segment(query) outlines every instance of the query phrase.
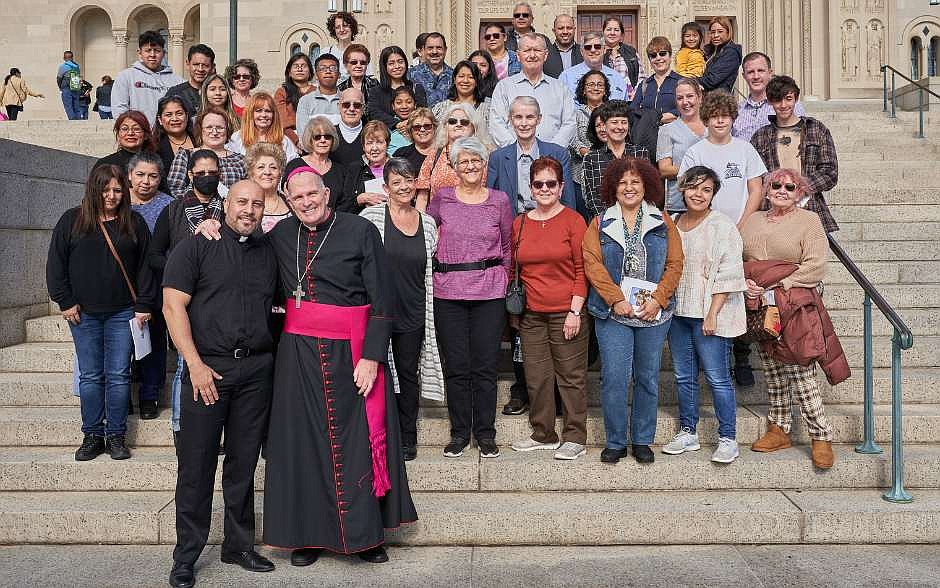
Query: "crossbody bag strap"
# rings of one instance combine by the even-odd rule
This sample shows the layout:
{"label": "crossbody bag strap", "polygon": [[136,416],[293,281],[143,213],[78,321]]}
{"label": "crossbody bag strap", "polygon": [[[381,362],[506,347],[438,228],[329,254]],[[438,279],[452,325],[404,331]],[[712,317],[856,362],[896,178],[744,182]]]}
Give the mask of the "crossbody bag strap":
{"label": "crossbody bag strap", "polygon": [[107,231],[102,221],[99,218],[98,225],[103,234],[109,249],[112,255],[116,261],[123,276],[126,284],[129,289],[133,302],[136,303],[137,297],[136,292],[122,261],[119,256]]}
{"label": "crossbody bag strap", "polygon": [[522,219],[520,223],[520,227],[517,242],[515,246],[514,257],[515,262],[514,275],[514,283],[518,285],[520,278],[520,266],[518,258],[518,253],[521,242],[522,234],[525,222],[526,213],[524,211],[522,214]]}

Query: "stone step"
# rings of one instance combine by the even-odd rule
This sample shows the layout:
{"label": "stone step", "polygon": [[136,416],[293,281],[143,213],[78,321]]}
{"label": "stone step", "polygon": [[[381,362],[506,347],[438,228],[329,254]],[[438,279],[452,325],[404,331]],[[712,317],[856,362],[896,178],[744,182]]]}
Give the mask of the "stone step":
{"label": "stone step", "polygon": [[[919,205],[934,204],[940,201],[940,191],[934,187],[925,187],[907,180],[896,180],[889,183],[873,180],[860,180],[853,176],[840,183],[826,194],[826,202],[832,204],[837,221],[841,219],[837,211],[844,205],[866,205],[884,207],[891,205]],[[897,217],[877,218],[875,222],[901,222],[905,223],[932,220],[918,215],[902,214],[906,212],[911,213],[916,211],[903,209],[897,212]],[[882,183],[882,188],[871,187]]]}
{"label": "stone step", "polygon": [[849,241],[908,241],[912,235],[916,235],[919,240],[940,240],[940,222],[930,221],[924,222],[916,221],[901,223],[853,223],[847,222],[839,224],[838,238],[840,242]]}
{"label": "stone step", "polygon": [[[752,452],[745,445],[740,447],[741,455],[732,465],[716,464],[709,460],[715,446],[704,444],[701,450],[676,456],[664,455],[656,447],[656,464],[648,469],[628,458],[614,467],[600,462],[600,448],[590,448],[585,456],[572,462],[553,460],[552,451],[515,452],[504,446],[498,459],[481,459],[474,449],[457,459],[444,457],[439,447],[421,447],[416,460],[406,463],[411,491],[471,492],[586,491],[820,489],[881,488],[889,486],[892,479],[889,446],[880,456],[855,453],[853,445],[834,445],[836,460],[833,469],[821,472],[812,466],[809,447],[796,447],[768,454]],[[33,448],[0,448],[0,491],[61,492],[127,492],[176,491],[177,455],[169,448],[135,448],[131,460],[115,461],[103,456],[89,462],[75,462],[71,449],[49,447]],[[906,488],[937,488],[940,484],[940,445],[909,445],[904,448]],[[260,491],[264,488],[265,462],[262,458],[256,471],[254,487]],[[215,490],[221,490],[221,457],[215,479]]]}
{"label": "stone step", "polygon": [[[82,441],[80,412],[73,407],[20,408],[0,408],[0,446],[23,447],[77,447]],[[940,404],[909,404],[904,406],[903,431],[904,441],[912,443],[940,443]],[[141,421],[134,417],[128,419],[128,443],[131,447],[172,446],[172,438],[168,421],[170,410],[164,408],[156,420]],[[826,413],[833,426],[835,443],[856,443],[862,438],[862,405],[834,404],[826,406]],[[426,407],[419,410],[418,427],[419,444],[443,447],[450,439],[450,425],[445,407]],[[738,442],[751,444],[765,432],[767,407],[759,405],[738,406],[736,424]],[[504,445],[531,435],[527,415],[506,416],[496,411],[496,442]],[[677,406],[660,406],[658,410],[655,444],[666,444],[679,430]],[[588,445],[599,446],[605,442],[602,414],[599,407],[590,407],[587,420]],[[891,432],[891,405],[874,406],[876,441],[889,442]],[[717,439],[717,423],[712,406],[704,405],[700,408],[699,434],[704,439]],[[794,421],[793,438],[796,443],[810,443],[797,417]],[[556,430],[563,430],[560,417],[556,422]]]}
{"label": "stone step", "polygon": [[[413,492],[419,520],[387,534],[389,544],[422,545],[571,545],[761,543],[927,543],[940,541],[940,490],[919,490],[912,504],[890,504],[881,499],[881,490],[763,491],[573,492],[562,494],[548,492],[502,493],[465,492],[457,493]],[[171,544],[176,540],[173,495],[168,492],[17,492],[0,494],[0,542],[7,544],[80,543]],[[209,542],[216,545],[222,538],[222,496],[215,494]],[[257,538],[261,539],[263,519],[263,499],[256,493]]]}
{"label": "stone step", "polygon": [[[893,224],[898,223],[907,223],[914,219],[918,221],[940,221],[940,206],[924,206],[923,204],[931,204],[935,202],[915,203],[884,203],[879,196],[867,201],[860,198],[855,202],[851,204],[831,203],[831,210],[838,222],[875,223]],[[916,198],[917,190],[910,190],[906,193],[915,195],[910,198]],[[834,235],[838,237],[838,232]]]}
{"label": "stone step", "polygon": [[912,241],[840,241],[840,244],[852,260],[856,263],[868,261],[895,261],[899,262],[910,261],[935,261],[940,260],[940,248],[936,248],[936,243],[932,241],[910,240]]}

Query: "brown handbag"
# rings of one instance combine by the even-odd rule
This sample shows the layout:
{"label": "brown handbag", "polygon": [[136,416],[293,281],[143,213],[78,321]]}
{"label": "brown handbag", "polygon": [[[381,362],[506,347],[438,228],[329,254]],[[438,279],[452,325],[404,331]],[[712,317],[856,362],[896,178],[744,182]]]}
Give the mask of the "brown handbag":
{"label": "brown handbag", "polygon": [[117,263],[120,269],[131,295],[133,303],[136,303],[137,298],[135,290],[123,264],[102,221],[99,218],[98,225],[103,234],[110,251]]}
{"label": "brown handbag", "polygon": [[765,305],[761,300],[761,305],[756,309],[746,309],[746,316],[747,330],[741,338],[748,343],[776,340],[780,335],[781,331],[781,324],[779,310],[777,306]]}

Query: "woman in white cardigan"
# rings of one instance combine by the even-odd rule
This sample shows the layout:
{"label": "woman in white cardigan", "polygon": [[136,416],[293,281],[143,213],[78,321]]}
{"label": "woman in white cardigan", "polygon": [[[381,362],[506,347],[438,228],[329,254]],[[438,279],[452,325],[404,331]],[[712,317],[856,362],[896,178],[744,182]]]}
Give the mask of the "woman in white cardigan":
{"label": "woman in white cardigan", "polygon": [[432,261],[437,245],[437,231],[435,222],[430,216],[415,209],[412,203],[416,195],[416,172],[405,158],[391,158],[384,166],[384,188],[389,197],[386,202],[365,208],[360,214],[378,228],[385,245],[389,268],[398,292],[398,305],[389,354],[389,364],[395,385],[402,437],[403,456],[406,461],[415,459],[417,452],[417,422],[419,387],[421,397],[443,402],[444,381],[434,325],[433,308]]}
{"label": "woman in white cardigan", "polygon": [[676,215],[675,220],[683,243],[684,259],[683,272],[676,293],[677,304],[668,337],[677,386],[681,430],[672,441],[663,447],[664,453],[673,455],[700,449],[696,427],[699,417],[699,383],[698,374],[700,366],[712,391],[715,410],[719,422],[718,445],[712,456],[712,462],[730,463],[739,456],[736,440],[736,406],[735,389],[731,382],[729,358],[733,338],[744,333],[746,328],[743,292],[746,288],[742,256],[742,240],[733,220],[711,207],[712,200],[720,187],[720,181],[714,171],[705,166],[694,166],[679,179],[678,188],[683,195],[687,211]]}

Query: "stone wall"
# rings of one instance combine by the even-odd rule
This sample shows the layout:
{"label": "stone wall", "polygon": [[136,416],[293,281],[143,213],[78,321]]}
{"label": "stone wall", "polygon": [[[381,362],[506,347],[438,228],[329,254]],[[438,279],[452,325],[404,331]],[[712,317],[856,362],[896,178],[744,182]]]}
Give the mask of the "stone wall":
{"label": "stone wall", "polygon": [[49,313],[49,302],[45,278],[46,257],[52,230],[63,212],[81,201],[87,176],[95,160],[91,157],[0,139],[0,217],[0,348],[25,341],[25,319]]}

